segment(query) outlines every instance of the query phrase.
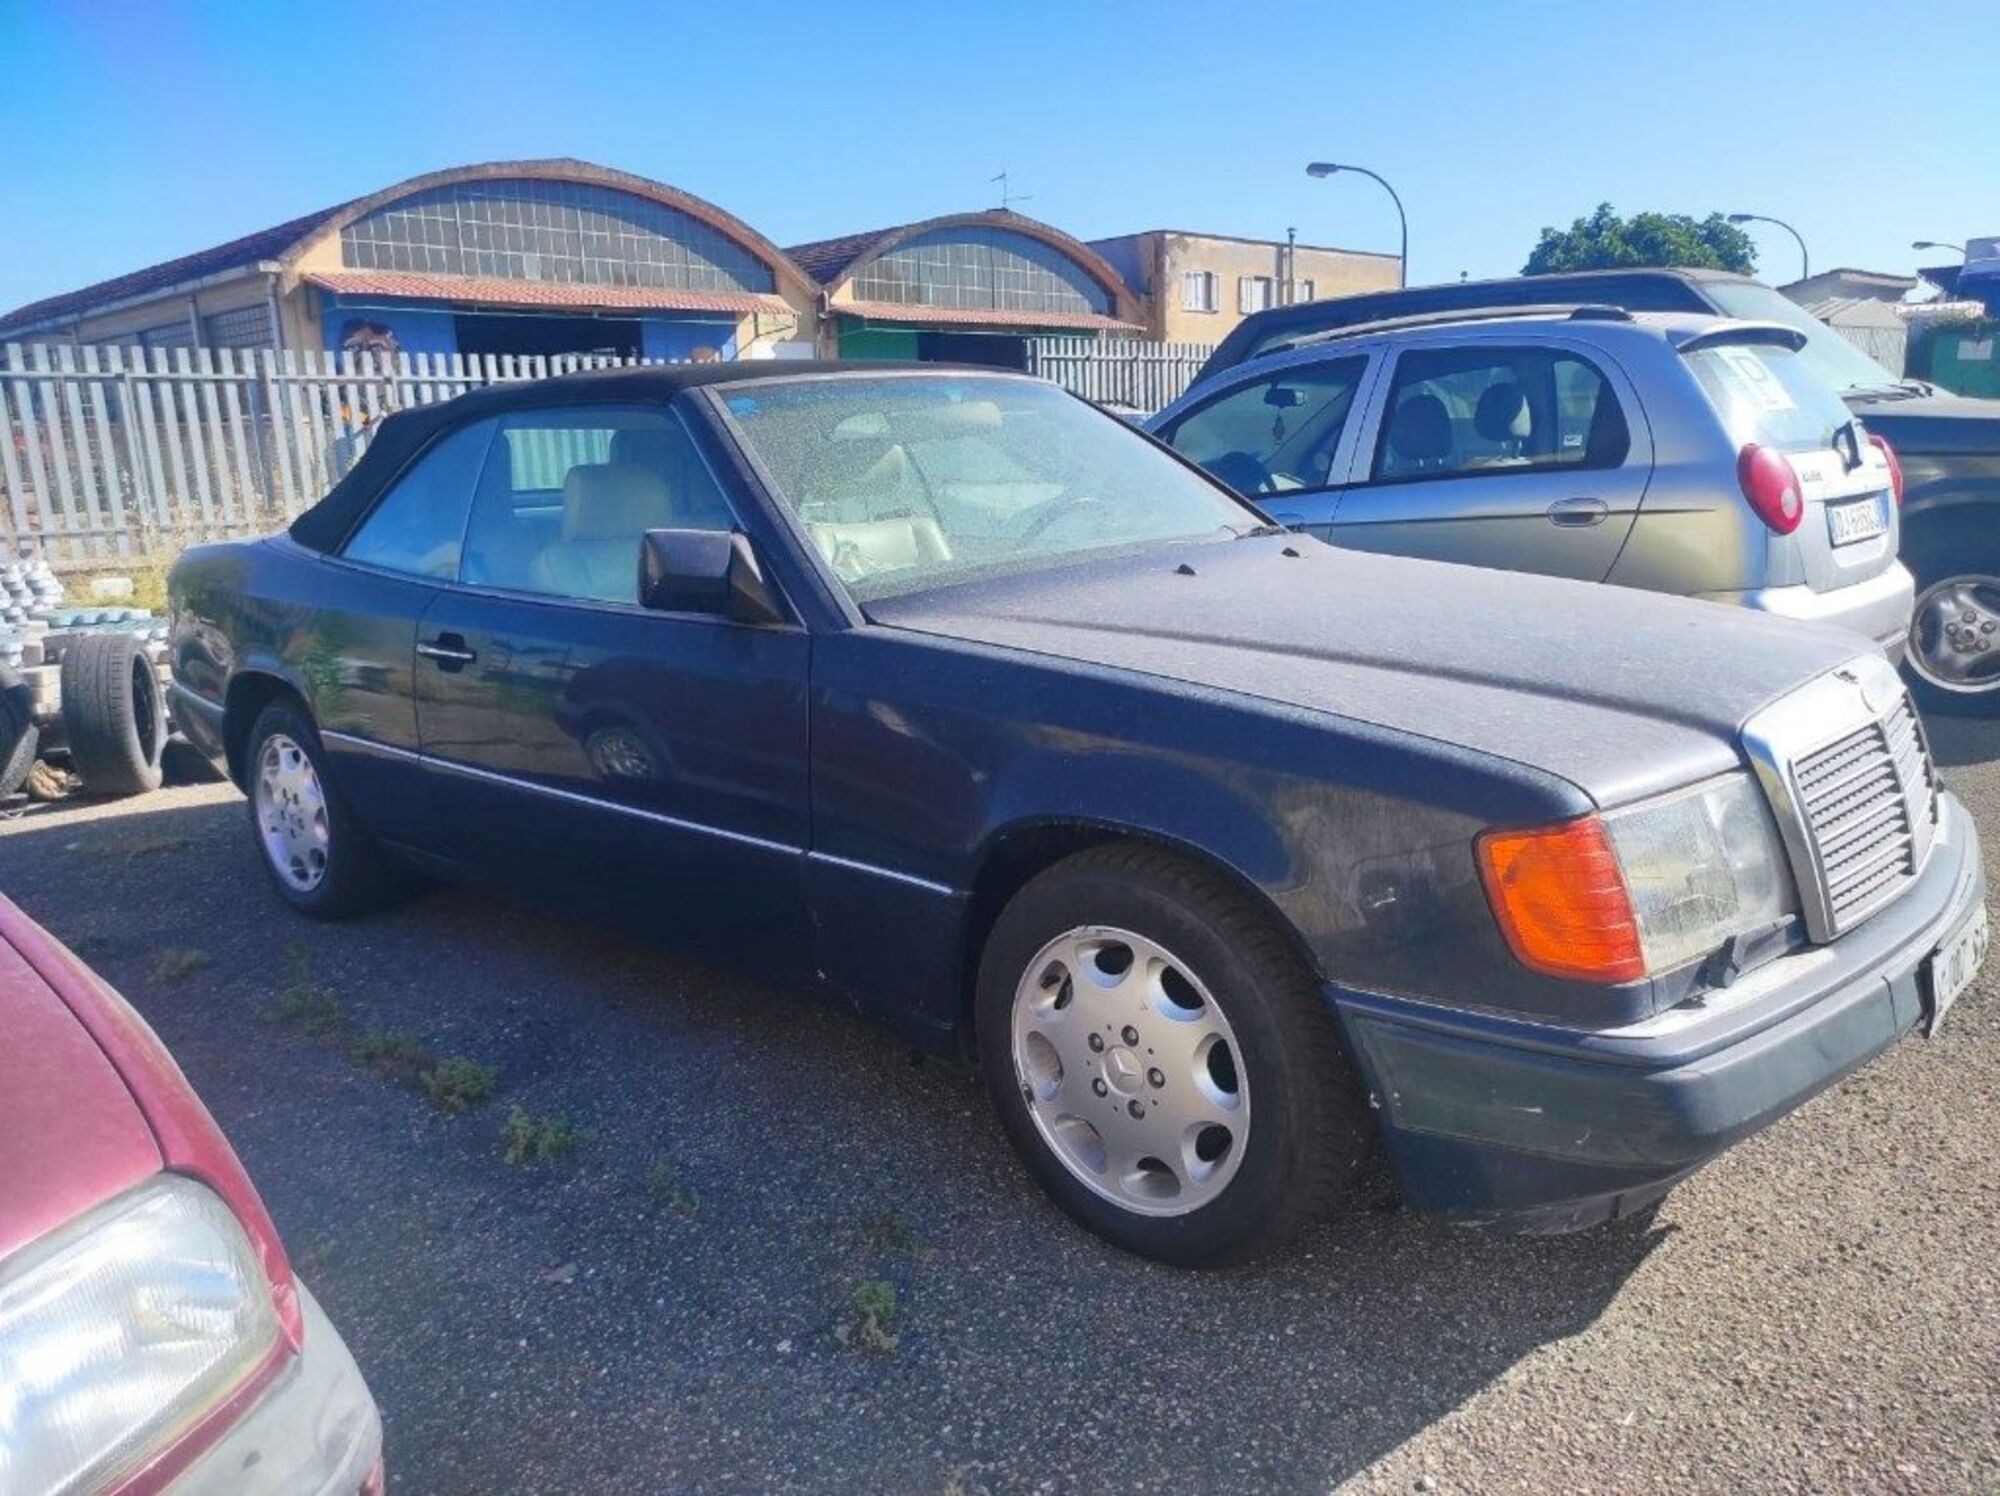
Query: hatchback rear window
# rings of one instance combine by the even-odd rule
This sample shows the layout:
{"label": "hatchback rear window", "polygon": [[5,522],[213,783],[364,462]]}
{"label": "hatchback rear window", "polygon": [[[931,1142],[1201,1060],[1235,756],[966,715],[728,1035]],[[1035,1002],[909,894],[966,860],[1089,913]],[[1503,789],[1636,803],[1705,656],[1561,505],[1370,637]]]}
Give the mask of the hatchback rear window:
{"label": "hatchback rear window", "polygon": [[1704,347],[1685,356],[1689,365],[1737,446],[1755,442],[1789,452],[1817,450],[1830,446],[1833,434],[1851,420],[1850,412],[1835,391],[1795,353],[1776,344],[1728,343]]}

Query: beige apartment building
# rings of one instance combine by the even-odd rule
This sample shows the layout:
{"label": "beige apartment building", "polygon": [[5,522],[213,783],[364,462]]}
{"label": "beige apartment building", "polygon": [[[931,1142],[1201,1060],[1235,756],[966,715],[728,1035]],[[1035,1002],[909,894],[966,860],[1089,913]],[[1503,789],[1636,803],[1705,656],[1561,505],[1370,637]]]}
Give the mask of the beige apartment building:
{"label": "beige apartment building", "polygon": [[1395,255],[1173,230],[1154,230],[1090,241],[1089,247],[1119,271],[1145,313],[1147,337],[1177,342],[1218,343],[1247,315],[1266,308],[1393,287],[1400,281],[1400,265]]}

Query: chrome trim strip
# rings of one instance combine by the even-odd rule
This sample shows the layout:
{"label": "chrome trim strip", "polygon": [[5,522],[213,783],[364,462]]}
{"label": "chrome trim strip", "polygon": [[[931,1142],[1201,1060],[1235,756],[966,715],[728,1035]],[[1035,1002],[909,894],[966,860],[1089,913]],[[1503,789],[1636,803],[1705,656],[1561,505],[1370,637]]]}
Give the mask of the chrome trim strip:
{"label": "chrome trim strip", "polygon": [[767,851],[803,856],[818,862],[902,883],[944,896],[955,896],[958,891],[950,886],[885,867],[688,820],[639,807],[585,795],[383,743],[335,730],[321,729],[321,739],[414,762],[427,767],[535,793],[592,808],[630,815],[678,830],[713,837]]}
{"label": "chrome trim strip", "polygon": [[823,864],[884,878],[948,897],[955,897],[959,891],[953,887],[914,875],[836,855],[815,850],[807,853],[809,859]]}

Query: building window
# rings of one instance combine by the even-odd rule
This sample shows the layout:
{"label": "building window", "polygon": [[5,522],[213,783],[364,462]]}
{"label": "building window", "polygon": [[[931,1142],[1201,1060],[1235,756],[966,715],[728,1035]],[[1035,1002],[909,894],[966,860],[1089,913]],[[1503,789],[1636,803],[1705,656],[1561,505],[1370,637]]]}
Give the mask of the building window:
{"label": "building window", "polygon": [[855,300],[952,308],[1109,315],[1112,309],[1110,293],[1063,252],[1027,235],[977,226],[936,230],[907,240],[856,270],[851,283]]}
{"label": "building window", "polygon": [[1217,311],[1217,276],[1212,272],[1201,270],[1183,272],[1181,279],[1181,304],[1183,311],[1212,312]]}
{"label": "building window", "polygon": [[720,292],[770,292],[776,288],[772,270],[722,231],[685,212],[630,193],[582,183],[497,179],[458,183],[398,199],[341,229],[342,263],[350,268],[481,276],[532,281]]}
{"label": "building window", "polygon": [[257,305],[206,315],[201,320],[202,345],[211,348],[239,348],[260,349],[275,346],[270,333],[269,307]]}
{"label": "building window", "polygon": [[1239,312],[1246,315],[1264,310],[1273,304],[1273,278],[1265,276],[1239,277]]}
{"label": "building window", "polygon": [[1311,279],[1295,279],[1293,300],[1294,304],[1309,302],[1315,299],[1315,282]]}

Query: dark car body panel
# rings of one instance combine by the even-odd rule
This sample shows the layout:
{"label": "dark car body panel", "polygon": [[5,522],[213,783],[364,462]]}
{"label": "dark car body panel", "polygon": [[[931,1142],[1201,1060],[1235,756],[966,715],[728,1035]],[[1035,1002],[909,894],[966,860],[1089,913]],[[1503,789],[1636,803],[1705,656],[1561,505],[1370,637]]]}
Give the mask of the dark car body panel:
{"label": "dark car body panel", "polygon": [[[247,710],[274,688],[294,691],[325,730],[335,776],[374,775],[366,824],[428,865],[662,936],[709,959],[862,1008],[925,1048],[962,1051],[980,937],[1001,898],[1056,854],[1111,837],[1181,849],[1272,910],[1343,1016],[1345,998],[1412,1005],[1584,1039],[1674,1010],[1699,985],[1695,966],[1617,987],[1543,977],[1511,956],[1476,869],[1475,838],[1490,827],[1548,824],[1744,767],[1738,731],[1758,708],[1858,653],[1853,636],[1658,595],[1345,551],[1286,534],[1168,544],[858,604],[845,594],[720,420],[711,384],[786,376],[714,367],[490,390],[464,404],[464,420],[539,401],[661,401],[687,419],[782,601],[786,621],[773,626],[420,582],[421,609],[365,569],[326,554],[367,508],[353,475],[286,537],[190,550],[171,578],[176,684],[190,731],[242,779]],[[451,404],[390,418],[368,480],[379,489],[454,422]],[[472,660],[403,659],[402,628],[413,618],[423,642],[450,636]],[[354,619],[365,604],[387,616],[372,632]]]}

